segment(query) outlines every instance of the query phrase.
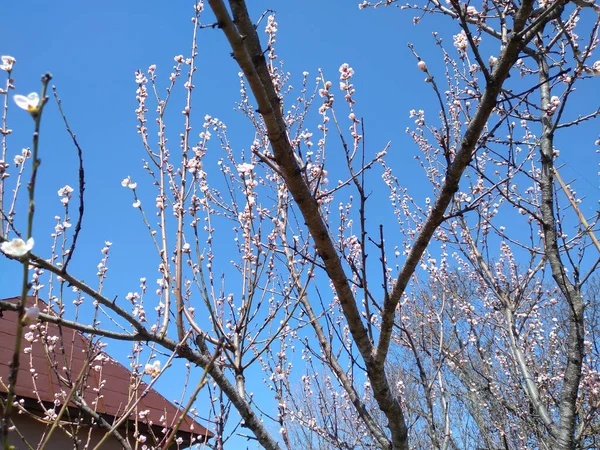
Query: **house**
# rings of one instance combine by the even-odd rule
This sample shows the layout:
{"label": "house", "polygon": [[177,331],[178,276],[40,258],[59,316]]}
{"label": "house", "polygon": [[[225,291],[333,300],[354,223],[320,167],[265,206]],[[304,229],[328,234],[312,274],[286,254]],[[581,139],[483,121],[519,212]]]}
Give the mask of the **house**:
{"label": "house", "polygon": [[[53,433],[45,449],[93,448],[106,434],[106,429],[99,426],[99,421],[112,426],[132,405],[136,404],[128,418],[117,430],[132,448],[143,449],[163,448],[166,440],[182,415],[182,411],[152,388],[140,399],[147,386],[140,378],[112,358],[81,333],[55,324],[38,322],[24,327],[19,369],[16,388],[17,407],[13,409],[12,417],[15,428],[9,435],[9,441],[17,450],[30,448],[25,441],[35,449],[49,430],[77,379],[82,379],[60,422],[60,426]],[[17,323],[17,312],[3,310],[0,302],[0,395],[4,400],[8,391],[8,379],[15,343]],[[171,449],[185,448],[211,438],[213,434],[188,414],[179,427]],[[123,445],[112,435],[101,445],[103,450],[123,449]],[[42,312],[53,314],[44,303],[29,296],[27,307],[37,305]],[[89,408],[87,413],[81,410],[82,399]],[[0,300],[16,304],[18,297]],[[139,383],[138,389],[129,388],[134,383]]]}

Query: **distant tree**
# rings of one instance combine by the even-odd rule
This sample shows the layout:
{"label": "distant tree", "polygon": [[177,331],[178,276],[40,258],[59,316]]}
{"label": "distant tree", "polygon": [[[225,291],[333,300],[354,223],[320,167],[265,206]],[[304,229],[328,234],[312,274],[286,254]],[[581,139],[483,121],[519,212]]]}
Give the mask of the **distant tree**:
{"label": "distant tree", "polygon": [[[142,278],[140,290],[119,301],[104,287],[110,244],[104,247],[97,289],[83,282],[69,263],[76,247],[80,215],[71,233],[71,191],[62,191],[65,214],[59,218],[51,257],[41,257],[25,243],[31,235],[16,218],[15,203],[28,201],[19,182],[30,172],[29,195],[33,205],[39,151],[35,134],[32,155],[24,155],[14,171],[9,167],[8,134],[3,132],[3,170],[2,185],[2,246],[5,255],[24,265],[23,297],[32,289],[63,312],[70,299],[64,288],[70,284],[95,315],[107,315],[124,328],[120,331],[65,319],[61,324],[106,339],[136,341],[133,368],[156,378],[166,371],[144,366],[143,347],[191,362],[208,375],[196,388],[210,390],[213,448],[224,448],[232,433],[246,434],[265,448],[342,448],[421,449],[498,448],[580,449],[597,447],[600,374],[598,364],[598,262],[597,218],[582,215],[577,194],[560,180],[555,164],[559,135],[569,139],[577,125],[596,118],[600,111],[597,100],[589,99],[589,111],[571,112],[567,106],[582,81],[600,74],[600,62],[592,59],[598,43],[599,7],[588,1],[485,1],[478,4],[436,0],[403,8],[417,12],[416,23],[432,14],[446,16],[449,29],[433,33],[441,61],[423,61],[417,43],[409,44],[430,94],[440,105],[436,111],[410,110],[415,125],[409,129],[433,195],[422,202],[396,176],[386,149],[367,148],[350,65],[342,64],[335,84],[322,72],[313,85],[305,73],[300,93],[293,91],[275,50],[276,18],[268,15],[262,44],[258,22],[243,0],[207,1],[240,69],[241,99],[237,106],[255,128],[249,153],[233,147],[225,122],[206,115],[199,138],[192,130],[197,121],[191,114],[203,4],[197,2],[191,55],[176,57],[166,97],[159,94],[156,66],[136,73],[138,130],[146,153],[145,166],[151,187],[125,178],[160,261],[157,290]],[[166,111],[182,76],[187,97],[178,150],[168,143]],[[372,208],[391,211],[399,228],[392,230],[368,218]],[[221,151],[220,174],[205,166],[206,153]],[[254,380],[261,379],[273,395],[270,399],[254,395]],[[41,103],[29,107],[38,127],[48,83],[45,79]],[[1,436],[7,436],[13,397],[9,395]],[[360,8],[398,5],[397,1],[361,2]],[[231,252],[231,267],[215,267],[224,251]],[[373,192],[390,198],[387,205],[371,204]],[[579,156],[591,153],[591,149],[568,149]],[[344,151],[327,151],[332,139]],[[22,318],[27,312],[23,304],[16,306]],[[380,182],[366,174],[381,172]],[[345,177],[331,181],[343,169]]]}

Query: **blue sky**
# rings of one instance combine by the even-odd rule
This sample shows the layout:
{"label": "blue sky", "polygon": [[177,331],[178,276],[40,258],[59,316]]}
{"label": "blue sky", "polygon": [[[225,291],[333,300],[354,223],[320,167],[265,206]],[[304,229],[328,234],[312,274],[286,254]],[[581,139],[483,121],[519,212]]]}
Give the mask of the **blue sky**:
{"label": "blue sky", "polygon": [[[146,155],[136,132],[134,71],[156,64],[163,88],[176,55],[190,53],[192,3],[159,1],[127,2],[112,0],[101,2],[73,1],[49,2],[37,1],[15,2],[3,12],[3,25],[0,31],[0,53],[17,58],[14,74],[17,94],[39,91],[41,75],[47,71],[52,73],[70,123],[85,153],[87,208],[78,252],[71,266],[73,273],[94,284],[95,267],[101,258],[100,250],[106,240],[113,242],[106,295],[123,297],[129,291],[137,290],[142,275],[153,281],[156,271],[156,257],[145,258],[144,228],[132,204],[130,193],[119,184],[128,175],[141,183],[145,181],[140,159]],[[417,149],[404,130],[414,122],[407,116],[410,109],[427,109],[435,115],[435,99],[406,44],[411,41],[433,71],[438,53],[431,37],[432,30],[448,31],[448,20],[427,17],[418,27],[412,24],[413,13],[397,9],[359,10],[357,1],[339,0],[268,1],[248,1],[255,19],[266,9],[274,9],[279,26],[277,51],[292,76],[292,84],[299,86],[303,70],[316,78],[319,67],[336,85],[339,65],[346,62],[353,66],[358,111],[365,119],[367,141],[373,154],[392,140],[390,158],[403,184],[416,190],[416,199],[427,197],[429,190],[414,159]],[[206,28],[199,33],[199,69],[195,81],[197,89],[193,112],[198,131],[206,113],[227,122],[234,143],[248,150],[253,134],[235,134],[236,124],[243,128],[244,119],[233,109],[239,97],[238,69],[221,30]],[[76,154],[52,100],[44,113],[41,138],[41,165],[34,232],[37,253],[43,256],[49,247],[49,235],[54,226],[53,216],[62,212],[56,191],[66,184],[77,186]],[[569,139],[573,146],[563,149],[564,179],[579,178],[579,192],[589,191],[588,213],[597,208],[597,161],[592,165],[594,127],[585,124]],[[32,120],[25,113],[14,108],[10,111],[10,149],[14,154],[31,145]],[[0,257],[0,298],[18,295],[18,284],[11,281],[20,271],[18,266]],[[178,397],[178,389],[163,382],[159,389],[170,399]],[[201,17],[204,24],[213,22],[209,10]],[[584,103],[573,102],[574,107],[585,114]],[[128,350],[115,350],[110,352],[124,357]]]}

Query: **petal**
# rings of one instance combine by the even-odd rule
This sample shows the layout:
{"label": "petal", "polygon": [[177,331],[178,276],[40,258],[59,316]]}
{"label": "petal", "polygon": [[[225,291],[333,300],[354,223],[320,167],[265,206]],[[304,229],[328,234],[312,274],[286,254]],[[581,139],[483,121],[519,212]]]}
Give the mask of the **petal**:
{"label": "petal", "polygon": [[34,239],[35,238],[31,237],[27,240],[26,247],[27,251],[31,251],[34,245]]}
{"label": "petal", "polygon": [[36,108],[39,106],[40,100],[39,96],[37,92],[31,92],[27,97],[28,101],[29,99],[30,106],[32,106]]}
{"label": "petal", "polygon": [[16,104],[21,108],[25,110],[29,110],[29,102],[28,98],[22,95],[17,94],[13,97]]}
{"label": "petal", "polygon": [[16,238],[9,241],[3,242],[0,248],[2,252],[9,256],[18,257],[25,255],[28,251],[26,248],[25,242],[21,238]]}
{"label": "petal", "polygon": [[21,108],[32,113],[37,112],[39,108],[40,100],[39,95],[35,92],[33,92],[26,96],[20,95],[14,95],[14,100],[17,105]]}

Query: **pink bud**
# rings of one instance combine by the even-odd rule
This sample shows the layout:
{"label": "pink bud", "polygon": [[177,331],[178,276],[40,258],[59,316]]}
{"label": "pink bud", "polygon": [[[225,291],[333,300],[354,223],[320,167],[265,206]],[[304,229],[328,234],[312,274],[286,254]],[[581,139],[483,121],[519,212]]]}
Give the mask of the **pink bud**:
{"label": "pink bud", "polygon": [[425,62],[423,61],[419,61],[418,64],[418,68],[424,72],[426,72],[427,71],[427,67]]}

